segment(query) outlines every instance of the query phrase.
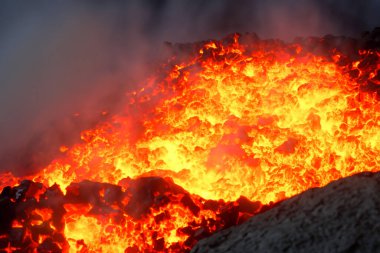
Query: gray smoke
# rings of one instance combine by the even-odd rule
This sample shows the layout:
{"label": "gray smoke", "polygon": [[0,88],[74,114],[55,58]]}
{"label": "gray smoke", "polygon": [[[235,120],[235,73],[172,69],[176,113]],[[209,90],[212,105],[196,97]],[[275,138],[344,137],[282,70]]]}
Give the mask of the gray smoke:
{"label": "gray smoke", "polygon": [[[150,75],[150,66],[159,60],[161,48],[164,41],[177,42],[191,42],[222,37],[234,32],[256,32],[261,38],[278,38],[291,41],[295,36],[319,36],[327,34],[354,36],[365,30],[369,30],[379,24],[380,1],[372,0],[367,1],[297,0],[267,0],[259,1],[237,0],[192,0],[180,1],[176,0],[92,1],[33,1],[3,0],[0,5],[0,170],[13,170],[17,173],[30,171],[46,164],[56,154],[60,144],[69,144],[77,140],[79,130],[89,127],[98,121],[100,112],[104,110],[117,112],[125,92],[133,89]],[[73,117],[73,113],[79,113],[81,117]]]}

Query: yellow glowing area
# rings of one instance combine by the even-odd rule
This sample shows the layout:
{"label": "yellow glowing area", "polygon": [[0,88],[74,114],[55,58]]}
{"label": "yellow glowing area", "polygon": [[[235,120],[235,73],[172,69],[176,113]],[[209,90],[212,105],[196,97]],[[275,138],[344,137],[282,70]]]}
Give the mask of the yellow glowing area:
{"label": "yellow glowing area", "polygon": [[244,45],[240,45],[236,37],[234,42],[227,46],[214,42],[206,44],[191,61],[174,66],[166,81],[181,87],[180,91],[171,93],[158,84],[156,93],[164,92],[164,98],[153,111],[153,117],[142,118],[143,134],[135,143],[128,141],[134,130],[129,128],[131,119],[114,117],[113,122],[85,132],[82,136],[85,143],[77,145],[67,151],[67,158],[55,161],[44,170],[44,176],[51,184],[56,182],[63,186],[72,181],[87,179],[116,183],[124,177],[137,177],[145,174],[162,176],[163,171],[181,186],[202,197],[214,199],[234,200],[242,195],[266,203],[294,195],[314,186],[322,186],[335,179],[365,170],[372,171],[379,167],[379,157],[375,155],[379,150],[379,103],[372,94],[358,94],[355,88],[357,84],[333,62],[304,52],[298,46],[296,54],[287,53],[288,48],[278,48],[245,52]]}
{"label": "yellow glowing area", "polygon": [[[116,116],[92,129],[81,132],[82,142],[71,147],[61,146],[62,157],[55,160],[32,178],[48,185],[58,184],[63,190],[71,183],[86,180],[122,185],[122,180],[126,178],[135,179],[144,176],[156,176],[169,178],[192,195],[214,200],[234,201],[241,196],[266,204],[287,198],[313,187],[323,186],[334,180],[364,171],[378,171],[380,167],[380,105],[375,93],[361,91],[358,83],[343,68],[356,69],[360,66],[357,61],[343,67],[334,62],[341,58],[338,54],[328,57],[317,56],[305,51],[300,45],[261,41],[251,45],[239,42],[239,36],[235,35],[228,43],[215,41],[203,44],[190,59],[165,66],[165,76],[152,80],[146,88],[130,93],[124,116]],[[162,245],[155,246],[169,248],[177,242],[185,242],[188,236],[177,231],[193,221],[202,222],[204,217],[218,220],[217,213],[201,209],[197,217],[183,206],[168,203],[165,210],[149,210],[154,214],[161,214],[170,218],[157,222],[150,215],[137,221],[129,217],[124,217],[125,223],[115,225],[111,219],[80,215],[91,211],[91,204],[83,209],[66,208],[64,233],[70,245],[70,252],[122,252],[129,247],[143,252],[145,246],[154,244],[147,234],[163,239]],[[377,68],[367,75],[372,78],[380,65],[376,64]],[[370,50],[361,54],[374,54]],[[4,175],[4,180],[12,177]]]}

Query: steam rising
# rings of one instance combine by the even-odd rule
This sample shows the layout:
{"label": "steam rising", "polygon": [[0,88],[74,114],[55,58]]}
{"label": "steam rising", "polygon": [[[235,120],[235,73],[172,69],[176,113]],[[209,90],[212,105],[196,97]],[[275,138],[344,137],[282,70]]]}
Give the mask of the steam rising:
{"label": "steam rising", "polygon": [[[149,75],[151,65],[159,61],[161,49],[164,41],[177,42],[190,42],[221,37],[233,32],[256,32],[261,38],[278,38],[291,41],[295,36],[321,36],[328,33],[355,36],[362,31],[371,29],[378,24],[377,16],[380,9],[380,2],[375,1],[288,0],[284,1],[272,0],[263,1],[233,0],[206,0],[178,1],[174,0],[160,1],[148,0],[136,1],[2,1],[0,31],[0,113],[0,170],[11,170],[16,173],[30,172],[48,162],[58,151],[59,145],[77,141],[79,131],[96,123],[100,118],[100,113],[105,110],[112,112],[120,110],[124,93],[135,88]],[[72,116],[78,112],[80,116]]]}

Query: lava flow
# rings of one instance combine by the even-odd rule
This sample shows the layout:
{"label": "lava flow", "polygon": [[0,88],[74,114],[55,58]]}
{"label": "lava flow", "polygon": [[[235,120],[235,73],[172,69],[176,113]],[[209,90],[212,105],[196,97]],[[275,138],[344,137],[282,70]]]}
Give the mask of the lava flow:
{"label": "lava flow", "polygon": [[1,176],[3,192],[0,196],[0,212],[7,214],[1,218],[0,247],[4,252],[28,250],[42,252],[188,252],[197,241],[217,231],[242,222],[273,204],[314,187],[321,187],[334,180],[364,171],[378,171],[380,167],[380,105],[379,100],[380,70],[380,52],[374,49],[360,50],[354,58],[333,47],[321,54],[312,52],[307,41],[288,44],[275,40],[261,40],[253,35],[241,36],[236,34],[220,41],[211,41],[191,45],[184,49],[187,53],[175,53],[156,76],[150,79],[142,89],[127,95],[129,100],[122,115],[117,115],[93,128],[81,133],[82,142],[70,147],[61,147],[62,157],[57,158],[35,175],[19,179],[8,173]]}

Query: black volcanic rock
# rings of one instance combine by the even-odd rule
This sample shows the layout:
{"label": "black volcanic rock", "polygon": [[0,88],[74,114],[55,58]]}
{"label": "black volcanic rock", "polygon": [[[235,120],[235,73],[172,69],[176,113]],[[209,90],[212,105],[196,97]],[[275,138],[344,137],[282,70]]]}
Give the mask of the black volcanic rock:
{"label": "black volcanic rock", "polygon": [[311,189],[279,204],[266,212],[256,215],[242,225],[229,228],[201,241],[192,249],[191,253],[216,252],[315,252],[380,252],[380,172],[378,173],[362,173],[330,183],[327,187]]}

